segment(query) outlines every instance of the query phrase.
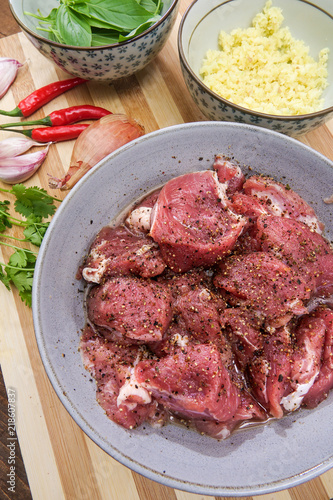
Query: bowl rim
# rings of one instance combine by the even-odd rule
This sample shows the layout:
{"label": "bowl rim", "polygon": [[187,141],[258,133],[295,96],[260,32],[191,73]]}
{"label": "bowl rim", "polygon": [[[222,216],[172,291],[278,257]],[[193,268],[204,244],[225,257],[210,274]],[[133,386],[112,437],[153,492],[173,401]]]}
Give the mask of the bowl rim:
{"label": "bowl rim", "polygon": [[49,44],[49,45],[63,49],[68,49],[79,52],[80,51],[93,51],[103,49],[109,49],[117,47],[122,47],[127,45],[142,38],[163,23],[164,21],[171,13],[176,7],[180,0],[173,0],[170,6],[162,17],[155,23],[146,30],[134,37],[128,40],[118,43],[96,46],[92,47],[88,46],[78,46],[62,44],[62,43],[50,40],[40,35],[26,26],[16,13],[13,6],[13,0],[8,0],[11,13],[15,20],[22,30],[26,32],[31,36],[37,39],[41,42]]}
{"label": "bowl rim", "polygon": [[[221,96],[210,89],[203,82],[195,73],[192,69],[186,57],[182,43],[184,26],[191,10],[199,0],[193,0],[186,10],[180,22],[177,40],[179,57],[182,64],[191,77],[202,90],[221,103],[230,106],[243,113],[246,113],[255,117],[259,118],[284,122],[300,121],[322,117],[333,112],[333,105],[312,113],[296,115],[284,115],[272,114],[260,112],[243,107]],[[321,11],[327,15],[333,20],[333,15],[322,8],[307,0],[299,0],[299,1],[307,4]],[[209,10],[203,17],[206,17],[211,11],[224,4],[231,2],[232,0],[221,0],[220,5]],[[203,18],[202,18],[197,22],[196,27],[197,27]],[[330,82],[329,85],[333,85]]]}

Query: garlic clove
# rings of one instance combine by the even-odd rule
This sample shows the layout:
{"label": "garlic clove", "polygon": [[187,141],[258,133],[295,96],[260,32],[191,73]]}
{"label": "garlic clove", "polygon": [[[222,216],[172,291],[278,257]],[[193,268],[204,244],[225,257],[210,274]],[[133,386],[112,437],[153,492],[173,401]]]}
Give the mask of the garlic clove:
{"label": "garlic clove", "polygon": [[14,137],[10,137],[1,141],[0,142],[0,160],[6,158],[14,157],[20,155],[24,153],[34,146],[41,146],[45,147],[45,143],[40,143],[33,140],[28,137],[24,136],[16,136]]}
{"label": "garlic clove", "polygon": [[23,66],[18,60],[2,57],[0,60],[0,99],[4,96],[15,79],[17,74],[18,68]]}
{"label": "garlic clove", "polygon": [[13,184],[23,182],[32,176],[38,169],[42,164],[45,159],[49,148],[48,144],[47,147],[40,151],[19,156],[12,157],[8,158],[0,159],[0,180],[8,184]]}

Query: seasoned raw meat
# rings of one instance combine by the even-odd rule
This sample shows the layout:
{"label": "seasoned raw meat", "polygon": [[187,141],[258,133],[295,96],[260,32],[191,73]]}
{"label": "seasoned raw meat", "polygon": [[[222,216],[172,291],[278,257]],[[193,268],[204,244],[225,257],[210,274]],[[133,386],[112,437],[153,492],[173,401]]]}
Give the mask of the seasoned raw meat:
{"label": "seasoned raw meat", "polygon": [[141,386],[145,387],[156,400],[172,412],[183,418],[215,420],[225,422],[232,419],[240,403],[240,398],[237,388],[231,381],[228,371],[222,364],[219,353],[214,345],[190,345],[185,348],[176,348],[173,354],[154,360],[142,360],[135,366],[135,375]]}
{"label": "seasoned raw meat", "polygon": [[146,389],[135,384],[127,388],[126,395],[126,399],[120,397],[127,380],[133,372],[135,366],[144,354],[138,347],[132,346],[125,347],[112,342],[107,342],[103,339],[95,335],[89,327],[86,327],[80,341],[80,349],[84,366],[91,374],[95,378],[97,385],[97,400],[110,419],[126,428],[132,429],[141,424],[143,421],[151,419],[156,421],[160,419],[164,422],[166,417]]}
{"label": "seasoned raw meat", "polygon": [[269,253],[263,252],[256,252],[251,254],[231,256],[224,260],[214,278],[214,284],[228,292],[230,299],[233,303],[250,308],[259,315],[265,318],[271,326],[281,326],[289,321],[294,314],[299,315],[308,312],[303,303],[304,300],[309,298],[309,294],[304,283],[300,277],[293,272],[291,268]]}
{"label": "seasoned raw meat", "polygon": [[156,281],[165,286],[169,289],[174,299],[177,299],[181,295],[183,295],[191,291],[202,287],[211,288],[212,284],[211,273],[208,274],[204,269],[196,268],[181,274],[172,272],[168,269],[161,275],[156,278]]}
{"label": "seasoned raw meat", "polygon": [[135,234],[140,235],[149,233],[150,229],[151,221],[151,215],[152,209],[156,202],[160,191],[161,190],[157,190],[152,193],[146,197],[131,210],[125,221],[125,225],[130,231]]}
{"label": "seasoned raw meat", "polygon": [[125,222],[125,224],[129,229],[132,233],[140,235],[143,234],[148,234],[150,230],[150,223],[152,208],[143,206],[141,206],[131,211]]}
{"label": "seasoned raw meat", "polygon": [[276,418],[281,418],[284,413],[281,403],[282,398],[290,391],[289,383],[292,363],[292,358],[293,348],[290,337],[290,333],[286,327],[281,327],[272,334],[266,335],[263,345],[263,353],[253,357],[248,367],[249,369],[250,381],[253,393],[256,398],[267,410],[270,414]]}
{"label": "seasoned raw meat", "polygon": [[323,228],[312,208],[288,187],[267,177],[253,176],[246,180],[239,166],[224,156],[216,155],[211,171],[196,172],[175,178],[134,205],[118,227],[102,229],[93,243],[82,271],[83,278],[90,283],[86,296],[87,324],[80,343],[84,364],[96,380],[98,401],[110,419],[130,430],[146,421],[157,427],[175,418],[189,427],[218,439],[226,439],[234,430],[275,418],[279,418],[302,407],[314,408],[326,398],[333,385],[333,251],[329,242],[320,234]]}
{"label": "seasoned raw meat", "polygon": [[291,392],[281,399],[281,403],[285,410],[290,411],[295,411],[302,403],[304,397],[309,391],[313,385],[321,369],[321,360],[324,346],[326,326],[324,321],[317,312],[310,315],[306,315],[301,318],[293,333],[296,341],[292,358],[290,377]]}
{"label": "seasoned raw meat", "polygon": [[119,226],[115,228],[105,226],[98,234],[90,248],[89,253],[82,270],[82,276],[87,282],[100,283],[104,277],[111,276],[134,274],[143,277],[152,277],[161,274],[164,270],[166,265],[161,256],[157,244],[148,236],[139,236],[132,234],[123,226]]}
{"label": "seasoned raw meat", "polygon": [[314,383],[305,396],[303,402],[308,408],[313,408],[315,407],[328,396],[328,392],[333,388],[333,310],[326,308],[321,308],[315,312],[315,317],[316,317],[324,321],[325,327],[325,338],[322,359],[322,363],[319,374]]}
{"label": "seasoned raw meat", "polygon": [[323,225],[318,219],[313,208],[308,205],[299,195],[289,188],[278,182],[268,177],[260,176],[251,176],[244,184],[243,188],[245,194],[252,197],[263,206],[266,211],[270,214],[288,218],[292,218],[304,223],[310,227],[314,231],[321,233],[323,229]]}
{"label": "seasoned raw meat", "polygon": [[216,155],[214,160],[213,169],[217,172],[219,183],[224,184],[227,195],[229,196],[237,191],[241,190],[243,185],[245,181],[245,177],[240,167],[227,158],[222,155]]}
{"label": "seasoned raw meat", "polygon": [[[178,334],[177,338],[184,337],[194,342],[199,343],[214,342],[220,344],[221,338],[221,328],[219,318],[219,313],[226,308],[226,304],[224,300],[212,286],[211,276],[201,269],[195,269],[183,274],[174,274],[170,273],[165,276],[158,277],[158,282],[169,289],[173,297],[173,308],[174,322],[177,326]],[[171,337],[168,331],[168,338],[164,339],[164,343],[170,344],[174,343],[174,333]],[[164,350],[168,347],[164,346]]]}
{"label": "seasoned raw meat", "polygon": [[235,254],[243,254],[256,252],[261,251],[261,242],[258,236],[257,224],[250,222],[238,239],[232,253]]}
{"label": "seasoned raw meat", "polygon": [[188,345],[190,340],[189,337],[190,337],[187,331],[184,327],[184,324],[180,325],[177,321],[173,321],[170,325],[166,332],[161,341],[153,342],[149,343],[149,349],[158,357],[162,357],[170,354],[174,352],[175,348],[179,347],[183,348]]}
{"label": "seasoned raw meat", "polygon": [[268,213],[266,206],[260,200],[253,196],[248,195],[243,192],[236,192],[232,198],[232,207],[235,212],[248,217],[252,223],[254,221],[261,215],[264,214],[264,215]]}
{"label": "seasoned raw meat", "polygon": [[320,235],[312,230],[305,224],[292,219],[285,219],[275,216],[260,216],[257,221],[258,232],[258,236],[261,241],[262,249],[276,256],[289,266],[306,282],[309,289],[319,295],[329,295],[333,293],[333,252],[328,242]]}
{"label": "seasoned raw meat", "polygon": [[219,312],[226,307],[223,299],[217,299],[207,288],[201,287],[190,291],[180,296],[174,303],[174,311],[177,316],[178,323],[184,322],[184,326],[188,333],[199,343],[214,342],[218,341],[221,331]]}
{"label": "seasoned raw meat", "polygon": [[153,209],[150,235],[159,245],[164,260],[174,272],[185,272],[193,267],[210,266],[225,255],[232,249],[246,222],[244,218],[236,215],[229,209],[225,191],[217,179],[217,175],[210,171],[203,171],[184,175],[171,180],[162,188],[157,201]]}
{"label": "seasoned raw meat", "polygon": [[240,403],[232,419],[226,422],[221,422],[213,420],[196,420],[193,422],[195,427],[199,432],[204,433],[216,439],[225,439],[230,436],[233,430],[240,426],[240,424],[246,425],[249,420],[256,423],[266,421],[268,416],[266,412],[250,394],[245,389],[240,392]]}
{"label": "seasoned raw meat", "polygon": [[92,324],[115,333],[115,338],[119,338],[119,334],[125,338],[147,342],[151,342],[161,340],[170,323],[172,315],[171,302],[171,296],[168,290],[151,280],[145,280],[133,277],[115,277],[107,279],[103,284],[94,286],[90,291],[87,298],[87,305],[88,319]]}
{"label": "seasoned raw meat", "polygon": [[230,307],[220,313],[220,323],[224,328],[225,334],[229,339],[233,349],[234,354],[238,364],[243,371],[245,371],[249,362],[263,349],[263,339],[262,330],[263,326],[262,322],[253,311],[240,307],[236,308]]}

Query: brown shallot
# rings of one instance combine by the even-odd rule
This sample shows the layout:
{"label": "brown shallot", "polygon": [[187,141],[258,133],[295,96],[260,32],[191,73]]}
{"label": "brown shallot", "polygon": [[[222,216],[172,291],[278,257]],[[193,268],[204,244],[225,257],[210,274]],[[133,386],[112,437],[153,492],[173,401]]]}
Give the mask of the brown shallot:
{"label": "brown shallot", "polygon": [[48,185],[52,188],[59,188],[63,190],[71,189],[86,173],[102,159],[122,146],[144,134],[144,128],[134,120],[123,114],[111,114],[103,117],[89,126],[76,140],[73,150],[69,169],[66,175],[61,179],[50,177]]}

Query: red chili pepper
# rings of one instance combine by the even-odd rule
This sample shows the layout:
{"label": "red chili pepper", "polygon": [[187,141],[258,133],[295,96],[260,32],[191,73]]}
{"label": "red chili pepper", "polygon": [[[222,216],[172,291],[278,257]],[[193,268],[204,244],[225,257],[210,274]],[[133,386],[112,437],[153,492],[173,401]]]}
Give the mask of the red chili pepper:
{"label": "red chili pepper", "polygon": [[75,139],[90,125],[88,124],[74,124],[76,125],[71,125],[51,127],[39,128],[23,130],[9,129],[8,127],[6,130],[20,133],[27,136],[36,141],[44,143],[53,142],[57,142]]}
{"label": "red chili pepper", "polygon": [[25,121],[0,125],[0,128],[4,128],[20,126],[35,125],[58,126],[66,125],[78,122],[79,121],[91,119],[95,120],[99,119],[108,114],[112,114],[110,111],[100,107],[89,105],[80,105],[59,110],[52,112],[47,116],[41,119],[32,121]]}
{"label": "red chili pepper", "polygon": [[78,85],[87,81],[81,78],[76,77],[70,79],[54,82],[34,91],[20,102],[16,108],[11,111],[6,111],[0,110],[0,114],[11,116],[22,116],[26,117],[29,116],[56,97]]}

